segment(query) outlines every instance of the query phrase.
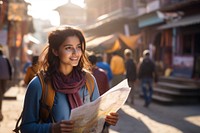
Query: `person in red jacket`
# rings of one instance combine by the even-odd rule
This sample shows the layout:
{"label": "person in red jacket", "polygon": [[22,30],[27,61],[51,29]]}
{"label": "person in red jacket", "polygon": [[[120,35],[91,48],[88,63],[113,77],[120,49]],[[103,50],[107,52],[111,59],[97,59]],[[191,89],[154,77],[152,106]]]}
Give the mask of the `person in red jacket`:
{"label": "person in red jacket", "polygon": [[88,58],[92,65],[92,73],[96,79],[99,90],[100,95],[104,94],[104,93],[110,89],[109,86],[109,81],[105,71],[102,69],[96,66],[97,60],[97,59],[96,55],[93,55],[93,54],[88,57]]}

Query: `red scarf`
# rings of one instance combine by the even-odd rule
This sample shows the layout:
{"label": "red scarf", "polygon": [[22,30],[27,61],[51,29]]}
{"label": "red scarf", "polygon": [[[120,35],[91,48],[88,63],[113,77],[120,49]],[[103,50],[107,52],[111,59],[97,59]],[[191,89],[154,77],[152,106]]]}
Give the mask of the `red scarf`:
{"label": "red scarf", "polygon": [[83,103],[81,99],[79,94],[79,90],[82,88],[86,81],[84,74],[82,71],[78,71],[77,69],[73,69],[73,71],[68,75],[67,76],[62,73],[58,72],[52,76],[52,82],[53,86],[57,92],[60,92],[66,94],[70,104],[70,106],[72,109],[78,107],[82,105]]}

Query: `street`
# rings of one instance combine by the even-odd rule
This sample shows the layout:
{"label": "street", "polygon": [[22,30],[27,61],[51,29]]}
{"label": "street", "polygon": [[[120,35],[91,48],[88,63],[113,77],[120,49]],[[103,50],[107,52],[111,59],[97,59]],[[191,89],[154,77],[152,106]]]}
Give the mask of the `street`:
{"label": "street", "polygon": [[[193,105],[175,106],[171,106],[161,105],[156,103],[152,103],[148,108],[143,107],[143,99],[137,96],[134,105],[130,105],[126,104],[118,111],[120,116],[120,118],[116,126],[110,126],[110,133],[199,133],[200,129],[200,105]],[[3,110],[4,120],[0,124],[0,133],[11,133],[14,128],[16,121],[20,114],[23,106],[23,101],[25,90],[23,87],[19,87],[15,86],[8,90],[5,95],[7,97],[3,102]],[[14,100],[13,96],[17,96],[17,100]]]}
{"label": "street", "polygon": [[112,128],[112,132],[110,133],[198,133],[200,130],[200,107],[199,105],[183,106],[167,106],[161,105],[154,103],[151,104],[149,108],[147,108],[143,107],[143,101],[139,98],[135,100],[135,105],[133,106],[125,105],[119,110],[120,118],[119,122],[116,127],[110,127]]}

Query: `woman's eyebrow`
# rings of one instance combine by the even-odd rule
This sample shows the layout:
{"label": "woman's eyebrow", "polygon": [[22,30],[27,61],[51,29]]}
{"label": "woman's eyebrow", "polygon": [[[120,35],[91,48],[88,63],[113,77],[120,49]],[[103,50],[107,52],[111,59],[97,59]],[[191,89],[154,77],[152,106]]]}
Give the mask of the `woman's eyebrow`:
{"label": "woman's eyebrow", "polygon": [[[75,45],[69,44],[64,44],[64,46],[73,46]],[[80,43],[79,43],[74,46],[78,46],[82,44]]]}
{"label": "woman's eyebrow", "polygon": [[64,44],[64,48],[66,46],[74,46],[71,44]]}

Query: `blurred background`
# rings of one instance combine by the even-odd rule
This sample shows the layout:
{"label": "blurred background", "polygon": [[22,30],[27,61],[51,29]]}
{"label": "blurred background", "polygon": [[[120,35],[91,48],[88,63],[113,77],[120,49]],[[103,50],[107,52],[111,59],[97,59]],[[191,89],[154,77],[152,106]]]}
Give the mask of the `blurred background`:
{"label": "blurred background", "polygon": [[[103,54],[104,60],[109,63],[113,52],[117,52],[123,56],[124,49],[128,48],[133,51],[134,59],[138,64],[144,50],[149,48],[151,57],[155,62],[160,84],[159,85],[164,86],[157,89],[153,99],[165,102],[175,101],[180,102],[185,102],[184,98],[174,99],[171,95],[160,88],[169,87],[170,86],[165,84],[170,82],[187,85],[190,85],[194,88],[199,85],[200,71],[200,33],[199,29],[200,25],[200,17],[199,12],[200,0],[100,0],[102,1],[94,0],[0,0],[0,42],[3,46],[4,53],[9,59],[12,64],[14,73],[14,78],[13,82],[17,82],[24,77],[22,70],[25,63],[30,62],[32,56],[40,54],[43,48],[47,43],[47,36],[55,27],[68,25],[80,28],[84,33],[87,43],[87,50],[90,51]],[[195,102],[199,102],[199,96],[195,91],[195,96],[192,91],[191,96],[185,97]],[[166,97],[163,101],[163,95]]]}
{"label": "blurred background", "polygon": [[14,85],[23,79],[23,66],[31,60],[32,56],[39,55],[44,47],[47,43],[47,37],[50,32],[57,27],[69,25],[74,26],[81,29],[85,36],[87,44],[87,50],[97,53],[103,54],[104,61],[110,63],[111,55],[114,52],[118,52],[122,57],[124,49],[128,48],[132,50],[134,60],[139,64],[142,53],[145,49],[149,49],[151,57],[156,62],[156,70],[158,74],[158,82],[154,90],[153,100],[163,104],[200,104],[200,16],[200,0],[0,0],[0,43],[3,47],[4,54],[8,57],[13,67],[13,76],[12,85]]}

